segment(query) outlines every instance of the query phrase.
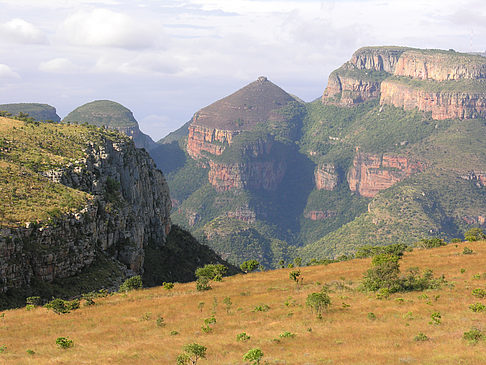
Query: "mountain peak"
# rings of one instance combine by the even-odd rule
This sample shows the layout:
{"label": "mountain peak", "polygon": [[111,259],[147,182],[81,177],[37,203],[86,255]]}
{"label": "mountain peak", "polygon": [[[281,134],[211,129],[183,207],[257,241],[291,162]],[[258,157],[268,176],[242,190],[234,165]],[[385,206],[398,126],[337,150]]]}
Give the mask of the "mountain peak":
{"label": "mountain peak", "polygon": [[257,80],[252,82],[234,93],[202,109],[196,113],[193,119],[192,124],[224,130],[251,130],[258,122],[264,122],[270,119],[273,111],[286,105],[295,99],[281,88],[270,81],[264,76],[260,76]]}

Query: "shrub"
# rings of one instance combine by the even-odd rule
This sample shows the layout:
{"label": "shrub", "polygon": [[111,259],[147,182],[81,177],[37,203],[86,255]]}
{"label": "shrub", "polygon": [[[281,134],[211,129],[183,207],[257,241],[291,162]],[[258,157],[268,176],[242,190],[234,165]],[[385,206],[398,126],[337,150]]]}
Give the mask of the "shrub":
{"label": "shrub", "polygon": [[299,270],[294,270],[289,273],[289,278],[294,281],[295,281],[298,289],[300,283],[301,285],[303,281],[303,279],[301,276],[301,271]]}
{"label": "shrub", "polygon": [[472,242],[475,241],[482,240],[486,239],[486,236],[482,230],[483,229],[477,228],[472,228],[465,232],[465,240],[468,241]]}
{"label": "shrub", "polygon": [[223,265],[219,264],[208,264],[201,268],[198,268],[195,272],[195,274],[197,278],[206,278],[209,280],[217,281],[221,281],[223,276],[227,271],[227,267]]}
{"label": "shrub", "polygon": [[142,288],[142,281],[141,277],[138,275],[129,278],[125,280],[123,284],[119,287],[119,292],[126,292]]}
{"label": "shrub", "polygon": [[253,364],[259,365],[260,363],[261,358],[265,355],[264,354],[259,348],[254,348],[250,350],[244,355],[243,356],[243,360],[248,361]]}
{"label": "shrub", "polygon": [[481,299],[486,297],[486,290],[485,290],[481,288],[477,288],[472,290],[472,295],[478,298],[482,298]]}
{"label": "shrub", "polygon": [[454,238],[452,239],[451,239],[450,243],[461,243],[462,241],[462,240],[458,238]]}
{"label": "shrub", "polygon": [[164,289],[169,290],[173,289],[174,287],[174,283],[170,282],[163,282],[162,285]]}
{"label": "shrub", "polygon": [[265,304],[263,304],[259,305],[255,306],[255,307],[253,311],[254,312],[259,312],[257,311],[263,312],[267,312],[270,308],[269,306]]}
{"label": "shrub", "polygon": [[306,300],[306,306],[310,307],[312,311],[315,311],[316,315],[318,318],[322,318],[322,311],[326,309],[331,304],[331,300],[328,294],[322,291],[321,292],[317,292],[309,294]]}
{"label": "shrub", "polygon": [[389,254],[394,255],[399,257],[403,256],[403,254],[408,248],[408,246],[404,244],[394,244],[392,245],[383,246],[379,246],[365,245],[360,247],[356,250],[355,255],[356,258],[365,258],[374,256],[380,254]]}
{"label": "shrub", "polygon": [[465,255],[473,254],[473,250],[467,247],[464,247],[463,252],[461,252]]}
{"label": "shrub", "polygon": [[475,343],[474,344],[478,342],[484,338],[484,335],[480,329],[473,327],[471,329],[463,334],[463,338],[471,343]]}
{"label": "shrub", "polygon": [[27,349],[26,352],[28,355],[34,355],[35,353],[36,352],[30,349]]}
{"label": "shrub", "polygon": [[286,331],[282,333],[278,336],[281,338],[294,338],[296,335],[295,334],[288,331]]}
{"label": "shrub", "polygon": [[441,239],[436,237],[434,238],[426,238],[422,239],[414,244],[415,247],[425,249],[435,248],[438,247],[445,246],[446,244],[443,239]]}
{"label": "shrub", "polygon": [[183,349],[184,352],[178,356],[177,361],[177,365],[193,364],[197,364],[197,361],[201,358],[205,358],[207,349],[205,346],[200,345],[196,343],[192,343],[184,346]]}
{"label": "shrub", "polygon": [[414,341],[427,341],[429,340],[428,335],[427,337],[424,333],[420,332],[419,334],[414,337]]}
{"label": "shrub", "polygon": [[79,309],[80,305],[80,301],[77,299],[70,301],[66,301],[59,298],[56,298],[49,302],[44,307],[53,311],[57,314],[64,314],[68,313],[72,310]]}
{"label": "shrub", "polygon": [[472,304],[468,307],[474,312],[482,312],[486,311],[486,306],[484,304],[480,303],[474,303],[476,304]]}
{"label": "shrub", "polygon": [[399,256],[388,254],[380,254],[373,257],[372,266],[365,275],[362,284],[363,288],[370,291],[376,291],[382,288],[386,288],[391,292],[399,291]]}
{"label": "shrub", "polygon": [[56,343],[60,349],[67,349],[73,347],[74,345],[74,344],[73,340],[71,340],[65,337],[59,337],[56,339]]}
{"label": "shrub", "polygon": [[260,265],[260,263],[256,260],[250,260],[243,262],[240,266],[240,268],[243,272],[248,273],[253,271],[257,269]]}
{"label": "shrub", "polygon": [[225,297],[223,300],[224,305],[225,303],[226,308],[226,312],[229,314],[231,309],[232,303],[232,302],[230,297]]}
{"label": "shrub", "polygon": [[249,340],[250,338],[249,334],[248,336],[244,331],[243,333],[237,334],[236,339],[236,341],[242,341],[244,342]]}
{"label": "shrub", "polygon": [[26,304],[29,305],[36,306],[40,306],[42,302],[40,297],[38,296],[34,296],[30,297],[27,297],[26,300]]}
{"label": "shrub", "polygon": [[212,289],[212,288],[209,283],[210,280],[209,279],[205,277],[201,277],[196,280],[196,290],[199,291],[204,291]]}
{"label": "shrub", "polygon": [[377,317],[376,316],[373,312],[369,312],[367,315],[367,317],[368,319],[373,321],[376,320]]}
{"label": "shrub", "polygon": [[179,332],[175,330],[172,330],[170,333],[171,336],[174,336],[179,334]]}
{"label": "shrub", "polygon": [[0,353],[2,353],[6,351],[7,347],[6,345],[1,345],[0,348]]}
{"label": "shrub", "polygon": [[431,322],[429,322],[429,324],[433,324],[437,325],[441,323],[441,316],[440,312],[433,312],[431,315]]}
{"label": "shrub", "polygon": [[156,326],[159,327],[165,327],[166,323],[165,325],[164,318],[160,315],[159,314],[156,320]]}

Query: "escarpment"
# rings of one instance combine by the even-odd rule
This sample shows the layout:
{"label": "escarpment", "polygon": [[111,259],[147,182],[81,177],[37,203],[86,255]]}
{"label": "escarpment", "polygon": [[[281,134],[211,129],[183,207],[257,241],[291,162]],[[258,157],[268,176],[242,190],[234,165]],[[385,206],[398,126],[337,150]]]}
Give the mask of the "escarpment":
{"label": "escarpment", "polygon": [[355,52],[350,60],[331,74],[322,98],[322,103],[349,107],[373,99],[379,98],[382,105],[391,105],[409,110],[416,108],[421,111],[431,112],[433,118],[439,120],[453,118],[466,119],[477,118],[486,116],[486,59],[480,56],[460,53],[454,51],[424,50],[395,47],[366,47]]}
{"label": "escarpment", "polygon": [[0,292],[3,293],[10,289],[28,286],[35,280],[48,282],[73,276],[88,268],[99,255],[107,257],[133,273],[142,274],[145,255],[144,249],[150,244],[163,246],[171,225],[170,216],[171,204],[168,187],[162,172],[156,169],[153,161],[145,151],[136,149],[133,143],[124,137],[112,134],[97,141],[87,141],[84,157],[62,167],[39,172],[52,182],[89,193],[90,198],[83,210],[66,214],[58,214],[48,221],[31,222],[21,226],[2,227],[0,231]]}
{"label": "escarpment", "polygon": [[381,154],[362,153],[358,149],[353,161],[353,164],[348,173],[347,178],[350,190],[356,192],[365,197],[374,197],[380,191],[388,188],[407,177],[424,169],[424,165],[419,162],[406,157],[392,154]]}

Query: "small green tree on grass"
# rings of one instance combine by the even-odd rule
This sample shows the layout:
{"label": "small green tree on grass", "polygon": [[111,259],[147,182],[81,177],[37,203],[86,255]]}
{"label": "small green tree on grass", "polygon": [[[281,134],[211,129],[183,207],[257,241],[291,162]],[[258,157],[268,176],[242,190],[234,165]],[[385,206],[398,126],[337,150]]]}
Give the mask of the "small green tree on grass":
{"label": "small green tree on grass", "polygon": [[250,350],[243,356],[243,360],[248,361],[252,364],[260,365],[260,361],[264,354],[263,353],[259,348],[255,348]]}
{"label": "small green tree on grass", "polygon": [[243,262],[240,266],[240,268],[243,272],[248,273],[253,271],[257,269],[260,265],[260,263],[256,260],[250,260]]}
{"label": "small green tree on grass", "polygon": [[309,294],[306,301],[306,305],[312,309],[310,310],[315,311],[315,312],[318,318],[322,318],[322,311],[326,309],[331,303],[331,299],[327,293],[320,291],[322,292],[318,292]]}
{"label": "small green tree on grass", "polygon": [[192,343],[184,346],[183,349],[184,352],[178,356],[177,361],[177,365],[197,364],[197,361],[201,358],[205,358],[207,349],[205,346],[200,345],[196,343]]}

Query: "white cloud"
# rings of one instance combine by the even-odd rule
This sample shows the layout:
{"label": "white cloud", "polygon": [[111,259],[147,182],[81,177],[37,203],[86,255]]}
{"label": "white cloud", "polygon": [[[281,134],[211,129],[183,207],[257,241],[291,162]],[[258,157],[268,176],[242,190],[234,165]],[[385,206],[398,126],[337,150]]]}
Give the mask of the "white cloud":
{"label": "white cloud", "polygon": [[182,71],[180,61],[175,57],[169,54],[154,52],[149,52],[135,55],[131,54],[125,55],[117,54],[106,54],[100,57],[91,71],[97,73],[121,73],[129,75],[151,75],[155,76],[160,75],[171,75],[176,74]]}
{"label": "white cloud", "polygon": [[0,37],[5,40],[17,43],[26,44],[43,44],[47,43],[47,39],[45,35],[36,27],[32,24],[20,18],[16,18],[11,20],[6,23],[0,25]]}
{"label": "white cloud", "polygon": [[39,70],[44,72],[53,73],[66,74],[80,72],[81,68],[73,63],[73,62],[66,58],[55,58],[41,63],[39,64]]}
{"label": "white cloud", "polygon": [[12,70],[9,66],[4,64],[0,64],[0,79],[19,79],[20,77],[20,75]]}
{"label": "white cloud", "polygon": [[61,33],[67,38],[70,43],[83,46],[112,47],[130,49],[139,49],[148,48],[154,45],[158,36],[158,29],[152,29],[141,20],[138,22],[127,15],[119,12],[115,12],[107,9],[96,9],[89,11],[79,11],[68,17],[61,26]]}

